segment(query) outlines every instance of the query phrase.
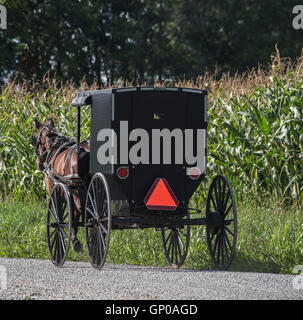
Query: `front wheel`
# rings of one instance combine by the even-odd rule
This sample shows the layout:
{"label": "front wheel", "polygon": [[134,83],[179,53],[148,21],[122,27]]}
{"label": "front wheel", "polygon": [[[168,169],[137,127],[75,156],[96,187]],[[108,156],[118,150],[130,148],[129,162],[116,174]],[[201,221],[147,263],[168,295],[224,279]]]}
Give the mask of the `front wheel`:
{"label": "front wheel", "polygon": [[51,194],[48,207],[46,227],[46,236],[49,255],[52,263],[59,267],[63,265],[66,259],[69,249],[71,236],[72,214],[72,206],[70,193],[68,187],[58,182],[54,187]]}
{"label": "front wheel", "polygon": [[207,225],[206,223],[207,240],[211,258],[216,269],[225,270],[229,268],[235,254],[237,238],[237,215],[235,199],[232,188],[228,180],[225,176],[219,175],[214,178],[211,184],[208,195],[206,207],[206,211]]}
{"label": "front wheel", "polygon": [[101,269],[105,262],[109,248],[111,228],[111,201],[109,189],[107,182],[103,174],[99,173],[96,173],[91,180],[87,193],[85,209],[85,223],[86,241],[89,258],[92,266],[97,269]]}

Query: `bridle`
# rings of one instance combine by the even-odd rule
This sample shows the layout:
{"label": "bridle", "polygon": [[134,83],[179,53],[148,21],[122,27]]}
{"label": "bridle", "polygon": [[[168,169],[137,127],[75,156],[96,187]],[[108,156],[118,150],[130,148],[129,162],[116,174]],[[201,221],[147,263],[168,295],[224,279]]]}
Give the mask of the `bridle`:
{"label": "bridle", "polygon": [[[77,152],[77,146],[76,142],[60,133],[59,133],[51,127],[44,124],[37,137],[36,136],[35,154],[40,163],[39,165],[43,165],[43,169],[39,169],[46,173],[51,179],[56,179],[53,181],[59,181],[68,185],[76,185],[80,184],[85,186],[85,184],[80,176],[77,173],[77,177],[64,176],[64,170],[66,162],[70,157],[72,152]],[[65,155],[63,168],[62,173],[58,173],[56,169],[52,167],[59,154],[70,147],[70,151]],[[48,148],[39,155],[39,146],[41,145],[43,151],[43,147],[41,141],[43,133],[47,129],[51,131],[45,135],[49,140],[49,142],[43,142],[48,144]],[[73,168],[72,169],[72,175],[74,175]],[[78,168],[78,162],[77,165]]]}
{"label": "bridle", "polygon": [[42,133],[44,130],[45,129],[49,129],[45,124],[42,129],[40,131],[37,138],[35,150],[35,154],[38,160],[39,158],[39,161],[43,161],[43,164],[46,160],[48,155],[48,151],[46,150],[40,155],[38,151],[39,147],[39,146],[41,143]]}
{"label": "bridle", "polygon": [[[43,163],[45,169],[49,168],[49,163],[48,163],[52,155],[54,150],[61,146],[63,147],[66,144],[74,144],[75,142],[61,134],[57,132],[52,128],[46,125],[44,125],[38,134],[36,143],[35,152],[36,156],[39,161]],[[49,138],[51,142],[49,146],[49,150],[50,151],[46,150],[40,155],[38,151],[39,147],[40,144],[41,146],[41,142],[42,134],[45,129],[51,130],[52,131],[48,135],[54,134],[55,136],[53,138]],[[61,150],[60,149],[62,148],[59,148],[56,153],[55,157],[59,154]]]}

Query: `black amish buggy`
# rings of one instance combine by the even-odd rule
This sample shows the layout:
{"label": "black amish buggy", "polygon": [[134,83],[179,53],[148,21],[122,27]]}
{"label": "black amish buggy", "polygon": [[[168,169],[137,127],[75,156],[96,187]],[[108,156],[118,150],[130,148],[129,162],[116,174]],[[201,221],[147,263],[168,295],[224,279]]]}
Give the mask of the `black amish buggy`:
{"label": "black amish buggy", "polygon": [[[80,118],[82,106],[91,105],[90,152],[90,162],[89,166],[90,182],[86,192],[86,201],[81,220],[78,225],[85,228],[87,250],[92,266],[99,269],[104,265],[109,247],[111,231],[119,229],[154,228],[161,232],[165,257],[169,264],[180,267],[184,263],[189,247],[191,226],[206,225],[207,243],[214,266],[218,269],[227,269],[230,265],[235,253],[237,234],[237,217],[235,200],[232,188],[227,178],[218,174],[211,183],[207,199],[205,216],[201,216],[201,210],[189,207],[189,200],[206,176],[207,124],[207,91],[185,88],[132,87],[126,88],[79,92],[72,104],[78,108],[78,147],[80,143]],[[66,237],[72,223],[72,214],[68,213],[69,222],[62,225]],[[69,186],[65,185],[64,197],[69,197]],[[62,242],[64,252],[66,257],[69,245]],[[68,211],[72,210],[72,199],[68,199]]]}

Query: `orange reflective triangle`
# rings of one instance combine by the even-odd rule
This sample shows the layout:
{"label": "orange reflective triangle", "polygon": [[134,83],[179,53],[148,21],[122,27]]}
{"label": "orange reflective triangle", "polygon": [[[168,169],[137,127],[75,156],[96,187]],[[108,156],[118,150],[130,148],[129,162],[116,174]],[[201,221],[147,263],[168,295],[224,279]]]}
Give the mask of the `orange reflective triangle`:
{"label": "orange reflective triangle", "polygon": [[166,210],[175,210],[178,205],[178,201],[170,186],[165,178],[157,178],[154,182],[146,197],[144,201],[146,205],[149,209]]}

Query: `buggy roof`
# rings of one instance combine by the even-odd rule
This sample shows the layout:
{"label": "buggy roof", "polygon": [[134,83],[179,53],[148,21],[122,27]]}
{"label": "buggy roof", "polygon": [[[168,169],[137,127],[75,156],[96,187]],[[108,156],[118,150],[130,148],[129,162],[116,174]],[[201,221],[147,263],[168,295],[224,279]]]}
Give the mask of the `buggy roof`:
{"label": "buggy roof", "polygon": [[136,91],[134,92],[145,91],[166,91],[187,92],[207,95],[207,91],[198,89],[191,88],[169,87],[129,87],[127,88],[122,88],[104,89],[100,90],[84,91],[80,91],[77,96],[72,102],[72,106],[78,107],[82,106],[89,105],[92,103],[92,96],[96,95],[100,95],[108,93],[116,93],[129,92]]}

